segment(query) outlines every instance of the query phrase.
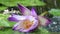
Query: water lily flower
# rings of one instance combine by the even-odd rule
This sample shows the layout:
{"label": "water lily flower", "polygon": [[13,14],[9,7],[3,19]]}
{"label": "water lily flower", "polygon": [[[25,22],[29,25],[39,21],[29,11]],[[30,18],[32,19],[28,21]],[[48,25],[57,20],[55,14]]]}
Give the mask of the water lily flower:
{"label": "water lily flower", "polygon": [[17,15],[13,14],[7,19],[10,21],[18,22],[14,25],[13,29],[21,32],[29,32],[33,30],[38,27],[39,24],[43,26],[45,26],[50,23],[50,21],[42,16],[38,16],[35,11],[33,7],[31,10],[30,10],[22,5],[19,5],[18,3],[18,7],[22,14],[23,15]]}

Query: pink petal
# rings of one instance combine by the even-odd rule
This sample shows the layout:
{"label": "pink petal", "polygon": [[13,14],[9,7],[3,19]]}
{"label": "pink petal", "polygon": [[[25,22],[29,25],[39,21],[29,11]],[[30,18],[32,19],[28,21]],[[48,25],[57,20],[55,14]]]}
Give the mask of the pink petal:
{"label": "pink petal", "polygon": [[27,8],[23,6],[18,4],[18,7],[22,14],[25,15],[30,15],[30,10]]}
{"label": "pink petal", "polygon": [[13,28],[13,30],[22,30],[23,28],[21,27],[24,27],[20,25],[22,25],[22,21],[21,21],[17,23],[16,23]]}
{"label": "pink petal", "polygon": [[37,13],[35,11],[33,7],[31,10],[31,15],[35,17],[37,17]]}
{"label": "pink petal", "polygon": [[48,19],[47,19],[41,16],[38,16],[40,21],[40,23],[42,26],[46,26],[51,23],[50,22]]}
{"label": "pink petal", "polygon": [[17,21],[23,20],[27,18],[26,16],[15,15],[11,15],[8,19],[10,21],[19,22]]}

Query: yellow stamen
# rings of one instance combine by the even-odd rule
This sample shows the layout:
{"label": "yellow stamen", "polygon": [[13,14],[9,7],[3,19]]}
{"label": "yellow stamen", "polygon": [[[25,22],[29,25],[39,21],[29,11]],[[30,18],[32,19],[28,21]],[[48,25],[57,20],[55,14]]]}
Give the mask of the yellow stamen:
{"label": "yellow stamen", "polygon": [[26,29],[30,28],[33,23],[34,22],[32,22],[29,20],[25,20],[23,23],[24,28]]}

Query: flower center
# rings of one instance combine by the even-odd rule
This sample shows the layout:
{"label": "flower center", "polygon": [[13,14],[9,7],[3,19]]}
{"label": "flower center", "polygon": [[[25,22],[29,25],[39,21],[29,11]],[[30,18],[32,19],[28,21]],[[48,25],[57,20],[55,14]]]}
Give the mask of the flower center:
{"label": "flower center", "polygon": [[24,20],[23,24],[24,28],[24,29],[28,29],[32,26],[33,22],[32,20],[32,22],[29,20]]}

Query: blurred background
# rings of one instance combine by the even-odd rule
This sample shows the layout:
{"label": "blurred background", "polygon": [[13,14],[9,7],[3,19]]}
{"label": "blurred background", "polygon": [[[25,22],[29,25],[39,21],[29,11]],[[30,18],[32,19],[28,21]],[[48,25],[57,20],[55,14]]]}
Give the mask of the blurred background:
{"label": "blurred background", "polygon": [[15,23],[16,22],[11,22],[7,20],[8,16],[13,13],[21,15],[21,13],[20,13],[18,8],[17,5],[18,3],[24,5],[22,6],[26,6],[29,10],[30,8],[30,11],[33,6],[36,10],[36,13],[39,15],[44,12],[47,11],[49,13],[45,15],[45,17],[51,19],[52,21],[52,23],[45,27],[41,28],[39,28],[41,29],[29,34],[41,34],[39,33],[44,34],[60,34],[60,0],[0,0],[0,33],[3,34],[23,34],[25,33],[17,32],[13,31],[12,28]]}

